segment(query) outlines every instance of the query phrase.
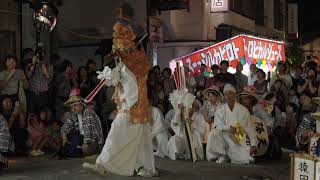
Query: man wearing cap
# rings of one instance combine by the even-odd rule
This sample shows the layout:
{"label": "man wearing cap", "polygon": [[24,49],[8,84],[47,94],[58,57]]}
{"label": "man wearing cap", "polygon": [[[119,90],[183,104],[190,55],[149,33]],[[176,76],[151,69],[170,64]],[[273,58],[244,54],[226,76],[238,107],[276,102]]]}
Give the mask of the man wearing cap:
{"label": "man wearing cap", "polygon": [[[234,87],[230,84],[226,84],[223,91],[225,97],[226,103],[220,108],[216,111],[215,118],[213,128],[209,134],[206,152],[207,152],[207,158],[209,161],[216,160],[217,163],[225,163],[230,159],[232,163],[241,164],[247,164],[253,160],[251,151],[255,149],[256,143],[254,135],[251,130],[252,130],[249,120],[249,113],[247,109],[242,105],[236,102],[236,91]],[[246,145],[246,141],[245,134],[249,136],[251,144],[251,148]]]}
{"label": "man wearing cap", "polygon": [[85,107],[83,98],[79,96],[79,90],[72,90],[69,99],[65,102],[65,106],[70,107],[71,112],[71,116],[65,122],[61,129],[61,135],[66,156],[82,156],[80,155],[88,156],[92,155],[96,153],[100,152],[104,141],[103,136],[101,124],[100,120],[96,113],[89,108]]}

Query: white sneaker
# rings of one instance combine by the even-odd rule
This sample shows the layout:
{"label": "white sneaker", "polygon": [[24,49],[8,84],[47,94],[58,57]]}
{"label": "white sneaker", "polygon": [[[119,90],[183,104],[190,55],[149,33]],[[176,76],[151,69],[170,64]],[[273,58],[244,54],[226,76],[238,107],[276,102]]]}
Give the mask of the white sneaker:
{"label": "white sneaker", "polygon": [[250,157],[249,160],[250,165],[251,163],[255,163],[255,158],[254,157]]}
{"label": "white sneaker", "polygon": [[226,158],[224,156],[220,156],[216,162],[216,163],[220,164],[225,163],[227,162]]}
{"label": "white sneaker", "polygon": [[98,165],[97,164],[83,163],[82,166],[83,168],[91,171],[97,173],[102,176],[107,176],[108,174],[106,170]]}

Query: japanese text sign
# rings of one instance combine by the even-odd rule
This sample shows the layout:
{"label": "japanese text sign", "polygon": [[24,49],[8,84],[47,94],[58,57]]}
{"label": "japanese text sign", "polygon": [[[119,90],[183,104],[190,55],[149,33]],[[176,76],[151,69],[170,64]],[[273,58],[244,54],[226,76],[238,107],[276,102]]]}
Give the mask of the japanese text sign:
{"label": "japanese text sign", "polygon": [[238,62],[244,64],[248,63],[249,64],[253,63],[259,65],[257,66],[264,65],[270,68],[274,67],[277,61],[285,61],[285,46],[283,42],[260,38],[252,36],[244,35],[239,35],[232,38],[213,45],[195,52],[182,57],[177,58],[171,61],[170,64],[178,61],[182,61],[185,66],[187,66],[195,75],[199,70],[202,63],[210,67],[214,64],[219,64],[223,60],[228,60],[231,67],[235,68]]}
{"label": "japanese text sign", "polygon": [[211,0],[211,6],[210,10],[212,13],[225,12],[229,10],[229,0]]}

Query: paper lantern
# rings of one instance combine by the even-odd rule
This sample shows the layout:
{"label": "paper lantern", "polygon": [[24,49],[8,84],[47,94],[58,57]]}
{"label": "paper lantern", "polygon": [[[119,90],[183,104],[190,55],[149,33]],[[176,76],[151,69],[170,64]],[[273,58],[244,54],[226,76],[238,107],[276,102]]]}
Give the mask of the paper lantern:
{"label": "paper lantern", "polygon": [[257,64],[257,59],[252,59],[252,63],[255,64]]}
{"label": "paper lantern", "polygon": [[314,156],[312,156],[308,154],[294,154],[289,156],[291,156],[291,175],[290,179],[293,180],[316,180],[320,179],[320,159]]}
{"label": "paper lantern", "polygon": [[251,58],[248,58],[248,64],[251,65],[252,63],[252,62]]}
{"label": "paper lantern", "polygon": [[263,65],[266,65],[267,63],[268,62],[264,59],[262,62]]}
{"label": "paper lantern", "polygon": [[241,64],[244,65],[246,64],[245,56],[244,58],[243,56],[240,60]]}
{"label": "paper lantern", "polygon": [[259,68],[262,64],[262,61],[260,60],[259,59],[257,64]]}

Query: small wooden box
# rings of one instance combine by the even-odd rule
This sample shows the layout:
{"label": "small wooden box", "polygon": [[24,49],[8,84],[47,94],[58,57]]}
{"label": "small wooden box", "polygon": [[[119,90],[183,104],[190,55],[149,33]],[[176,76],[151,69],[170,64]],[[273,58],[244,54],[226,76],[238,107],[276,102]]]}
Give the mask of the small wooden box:
{"label": "small wooden box", "polygon": [[291,155],[291,180],[319,180],[320,178],[320,158],[315,157],[308,154],[295,154]]}

